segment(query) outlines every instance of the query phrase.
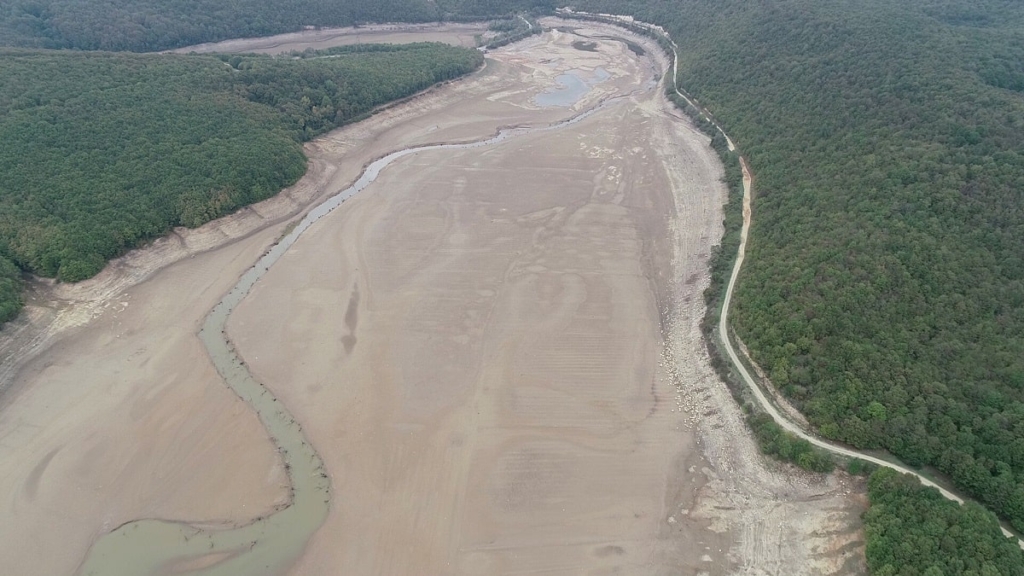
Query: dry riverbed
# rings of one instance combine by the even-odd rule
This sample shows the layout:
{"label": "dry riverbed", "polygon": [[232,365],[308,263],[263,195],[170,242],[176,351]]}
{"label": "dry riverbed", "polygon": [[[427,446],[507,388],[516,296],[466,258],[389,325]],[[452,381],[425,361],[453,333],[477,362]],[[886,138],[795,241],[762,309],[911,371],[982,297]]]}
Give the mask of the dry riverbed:
{"label": "dry riverbed", "polygon": [[[627,36],[608,26],[549,21],[577,32],[551,32],[490,53],[486,69],[312,142],[310,174],[280,196],[193,231],[184,231],[115,262],[97,279],[71,287],[38,285],[26,318],[0,335],[0,378],[0,478],[0,574],[72,574],[96,538],[130,519],[157,518],[232,525],[269,513],[288,501],[287,475],[255,415],[222,384],[195,335],[206,312],[305,207],[349,184],[369,160],[411,145],[484,139],[503,126],[546,126],[606,102],[595,114],[559,130],[533,132],[489,147],[416,153],[398,160],[365,190],[313,226],[267,274],[229,320],[228,333],[254,374],[288,407],[324,460],[334,489],[329,516],[289,574],[560,574],[862,574],[862,488],[843,477],[807,476],[761,458],[742,423],[742,416],[708,361],[699,330],[708,255],[721,236],[722,169],[706,138],[677,116],[654,85],[667,64],[648,40],[644,59],[608,36]],[[290,47],[327,40],[309,34],[288,39]],[[582,36],[593,37],[596,52],[571,47]],[[540,94],[556,95],[558,105],[539,106]],[[279,49],[277,41],[239,49]]]}

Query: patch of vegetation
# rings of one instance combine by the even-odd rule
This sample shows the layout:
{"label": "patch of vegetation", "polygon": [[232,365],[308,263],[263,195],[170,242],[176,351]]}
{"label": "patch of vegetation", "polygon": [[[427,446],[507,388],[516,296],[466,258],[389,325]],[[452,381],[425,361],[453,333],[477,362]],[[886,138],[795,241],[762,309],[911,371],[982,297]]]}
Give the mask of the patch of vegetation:
{"label": "patch of vegetation", "polygon": [[501,33],[507,33],[516,31],[524,26],[518,18],[510,18],[508,19],[494,20],[488,24],[488,30]]}
{"label": "patch of vegetation", "polygon": [[20,306],[17,268],[64,281],[78,281],[97,273],[107,260],[178,225],[193,227],[276,193],[303,175],[306,163],[300,142],[362,116],[378,106],[476,69],[483,61],[478,51],[439,44],[414,44],[398,46],[359,46],[334,49],[320,57],[302,59],[249,56],[225,57],[52,52],[14,49],[0,50],[0,171],[0,307],[0,318],[10,318]]}
{"label": "patch of vegetation", "polygon": [[509,20],[500,21],[491,24],[493,26],[497,25],[501,32],[500,34],[489,41],[484,48],[489,49],[495,49],[524,39],[530,36],[541,34],[543,30],[537,21],[524,15],[519,15]]}
{"label": "patch of vegetation", "polygon": [[21,272],[12,261],[0,255],[0,323],[8,321],[16,317],[23,304],[22,291]]}
{"label": "patch of vegetation", "polygon": [[829,453],[818,449],[807,441],[796,436],[781,428],[772,417],[764,413],[754,413],[748,416],[747,421],[752,430],[762,452],[782,460],[793,463],[800,467],[813,472],[826,473],[831,472],[835,467],[835,462]]}
{"label": "patch of vegetation", "polygon": [[869,476],[879,468],[876,464],[856,458],[848,460],[846,470],[850,475],[857,476]]}
{"label": "patch of vegetation", "polygon": [[571,42],[573,47],[578,50],[592,52],[597,52],[597,46],[596,42],[579,40]]}
{"label": "patch of vegetation", "polygon": [[870,572],[876,576],[999,576],[1024,574],[1024,556],[1015,539],[1003,536],[995,515],[971,501],[962,506],[943,497],[936,489],[922,486],[916,477],[899,473],[885,467],[873,472],[869,480],[869,494],[871,506],[864,516],[868,564]]}
{"label": "patch of vegetation", "polygon": [[999,0],[910,0],[906,2],[819,3],[809,0],[775,3],[622,0],[583,0],[579,9],[624,12],[663,25],[680,45],[680,80],[741,145],[759,182],[746,266],[735,295],[734,326],[762,367],[823,436],[864,448],[885,448],[912,465],[932,465],[1019,528],[1024,528],[1024,245],[1024,93],[1016,90],[1024,37],[1024,4]]}
{"label": "patch of vegetation", "polygon": [[553,0],[280,0],[272,2],[257,0],[45,0],[11,0],[0,4],[0,45],[66,49],[129,51],[153,51],[233,38],[263,36],[300,30],[305,26],[328,27],[349,26],[369,22],[426,22],[446,20],[480,20],[524,11],[547,12],[553,9]]}
{"label": "patch of vegetation", "polygon": [[555,0],[435,0],[444,20],[479,20],[491,18],[501,15],[526,14],[545,14],[553,12],[554,8],[563,4]]}

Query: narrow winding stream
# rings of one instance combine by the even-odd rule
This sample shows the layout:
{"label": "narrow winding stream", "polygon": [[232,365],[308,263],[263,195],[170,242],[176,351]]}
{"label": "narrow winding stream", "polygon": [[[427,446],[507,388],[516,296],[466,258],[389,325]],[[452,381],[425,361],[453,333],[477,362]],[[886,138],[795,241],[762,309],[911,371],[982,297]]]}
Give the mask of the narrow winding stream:
{"label": "narrow winding stream", "polygon": [[384,168],[402,157],[428,150],[457,150],[489,146],[529,133],[557,130],[576,123],[623,97],[607,99],[597,106],[559,123],[543,127],[503,129],[489,139],[469,143],[428,145],[399,150],[371,163],[355,183],[324,201],[307,214],[296,227],[259,259],[209,313],[199,334],[216,368],[229,387],[255,410],[281,455],[291,483],[291,503],[271,514],[238,527],[215,526],[150,519],[129,522],[98,539],[89,552],[78,573],[83,576],[145,576],[169,573],[211,576],[229,576],[282,573],[297,560],[309,539],[325,520],[330,506],[331,484],[320,456],[304,436],[301,427],[265,386],[255,380],[227,337],[225,325],[231,313],[269,269],[312,225],[376,180]]}

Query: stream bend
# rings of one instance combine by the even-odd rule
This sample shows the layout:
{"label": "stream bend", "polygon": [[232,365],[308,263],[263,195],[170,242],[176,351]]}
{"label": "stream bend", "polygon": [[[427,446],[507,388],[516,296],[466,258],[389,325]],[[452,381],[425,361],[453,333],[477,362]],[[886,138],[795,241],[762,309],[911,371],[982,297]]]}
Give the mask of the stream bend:
{"label": "stream bend", "polygon": [[322,459],[307,439],[295,419],[267,388],[253,377],[227,336],[226,323],[231,314],[263,276],[312,225],[376,180],[384,168],[400,158],[423,151],[468,149],[494,145],[528,133],[554,131],[579,122],[625,96],[609,98],[589,109],[558,123],[540,127],[519,127],[502,129],[488,139],[464,143],[415,146],[394,152],[370,163],[353,184],[314,207],[296,226],[244,273],[236,284],[208,314],[198,335],[226,385],[255,410],[282,459],[290,481],[290,503],[269,515],[235,527],[213,526],[154,519],[131,521],[100,537],[93,545],[77,573],[83,576],[141,576],[168,573],[213,576],[281,573],[295,562],[309,539],[325,520],[330,506],[331,484]]}

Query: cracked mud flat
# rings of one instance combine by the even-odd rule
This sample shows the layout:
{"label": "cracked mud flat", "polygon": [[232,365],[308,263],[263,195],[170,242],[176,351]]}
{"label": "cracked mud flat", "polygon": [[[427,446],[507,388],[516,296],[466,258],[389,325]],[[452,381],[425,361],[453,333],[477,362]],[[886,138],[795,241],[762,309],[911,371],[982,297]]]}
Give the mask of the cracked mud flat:
{"label": "cracked mud flat", "polygon": [[[529,135],[485,149],[414,154],[395,163],[371,186],[308,231],[257,286],[229,322],[229,334],[253,371],[295,415],[327,464],[335,493],[330,514],[291,574],[470,574],[861,574],[859,519],[863,489],[845,480],[795,474],[759,456],[726,389],[710,368],[699,333],[707,254],[721,235],[722,170],[709,146],[645,82],[655,71],[620,43],[601,39],[596,53],[571,49],[573,34],[549,33],[492,53],[485,70],[311,143],[311,173],[286,194],[195,231],[185,231],[116,262],[96,280],[73,287],[39,288],[26,334],[50,318],[65,319],[39,341],[46,351],[20,367],[0,405],[1,573],[71,575],[93,540],[123,522],[148,517],[239,525],[287,501],[287,477],[256,417],[220,383],[194,334],[207,310],[278,236],[295,211],[351,182],[367,161],[408,145],[484,138],[503,125],[548,125],[611,96],[638,92],[563,130]],[[570,71],[586,74],[601,67],[609,76],[569,108],[535,106],[533,99]],[[624,34],[610,27],[570,23],[585,35]]]}

